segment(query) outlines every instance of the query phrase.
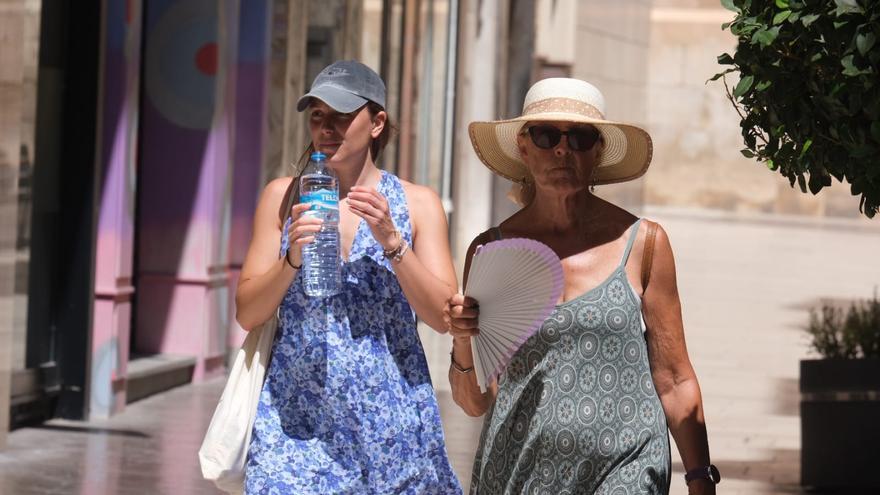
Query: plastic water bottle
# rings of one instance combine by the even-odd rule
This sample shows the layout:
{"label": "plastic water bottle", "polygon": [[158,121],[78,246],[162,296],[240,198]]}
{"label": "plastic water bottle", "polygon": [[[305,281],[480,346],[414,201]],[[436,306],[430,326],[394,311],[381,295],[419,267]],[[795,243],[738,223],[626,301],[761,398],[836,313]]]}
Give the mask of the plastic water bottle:
{"label": "plastic water bottle", "polygon": [[323,223],[313,242],[304,246],[302,266],[305,293],[313,297],[327,297],[339,293],[341,289],[340,245],[338,228],[339,216],[338,198],[339,194],[338,180],[334,171],[327,166],[325,154],[316,151],[311,157],[300,179],[300,202],[310,204],[311,208],[304,213],[322,218]]}

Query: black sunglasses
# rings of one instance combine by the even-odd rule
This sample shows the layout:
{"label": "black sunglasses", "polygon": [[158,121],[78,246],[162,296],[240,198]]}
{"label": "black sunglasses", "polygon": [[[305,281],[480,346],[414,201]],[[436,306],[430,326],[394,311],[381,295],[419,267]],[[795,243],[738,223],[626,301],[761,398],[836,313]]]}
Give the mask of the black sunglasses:
{"label": "black sunglasses", "polygon": [[573,151],[582,152],[587,151],[593,148],[600,138],[600,132],[594,127],[585,127],[581,126],[571,128],[567,131],[563,131],[551,125],[536,125],[528,128],[528,132],[534,144],[538,147],[544,149],[551,149],[557,146],[560,142],[563,135],[567,136],[568,145]]}

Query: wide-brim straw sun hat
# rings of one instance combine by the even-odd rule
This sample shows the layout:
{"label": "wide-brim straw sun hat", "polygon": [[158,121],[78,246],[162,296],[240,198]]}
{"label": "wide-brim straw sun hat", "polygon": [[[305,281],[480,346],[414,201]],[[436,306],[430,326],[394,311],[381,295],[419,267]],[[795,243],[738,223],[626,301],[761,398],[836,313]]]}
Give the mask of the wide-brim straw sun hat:
{"label": "wide-brim straw sun hat", "polygon": [[482,162],[494,172],[510,180],[522,184],[530,180],[530,174],[520,155],[516,137],[526,122],[557,121],[590,124],[598,129],[604,143],[594,177],[594,184],[598,185],[629,181],[642,176],[650,165],[653,151],[652,140],[646,131],[634,125],[606,120],[605,115],[605,98],[595,86],[582,80],[567,78],[548,78],[537,82],[529,90],[525,98],[522,115],[511,119],[486,122],[473,122],[469,124],[469,134],[474,150]]}

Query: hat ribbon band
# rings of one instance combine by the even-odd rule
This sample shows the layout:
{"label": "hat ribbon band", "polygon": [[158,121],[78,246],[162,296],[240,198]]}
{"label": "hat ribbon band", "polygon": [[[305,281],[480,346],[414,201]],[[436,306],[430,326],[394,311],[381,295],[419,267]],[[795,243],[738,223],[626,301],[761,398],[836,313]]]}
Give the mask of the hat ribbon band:
{"label": "hat ribbon band", "polygon": [[523,111],[523,117],[541,113],[564,113],[581,115],[585,117],[604,120],[602,113],[594,106],[582,101],[569,98],[559,97],[541,99],[526,106]]}

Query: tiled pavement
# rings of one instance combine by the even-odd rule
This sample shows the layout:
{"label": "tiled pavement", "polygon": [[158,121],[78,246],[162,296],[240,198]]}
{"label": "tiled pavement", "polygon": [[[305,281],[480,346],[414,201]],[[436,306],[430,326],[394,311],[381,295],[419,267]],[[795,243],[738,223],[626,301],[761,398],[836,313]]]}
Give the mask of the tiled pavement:
{"label": "tiled pavement", "polygon": [[[806,320],[805,308],[822,296],[840,299],[868,297],[880,282],[880,228],[868,222],[781,220],[777,217],[736,219],[655,209],[647,215],[660,221],[669,233],[676,253],[689,351],[701,381],[713,458],[725,477],[718,493],[733,494],[800,493],[799,480],[798,360],[809,354],[801,326]],[[140,401],[110,420],[85,423],[53,421],[41,427],[20,429],[10,434],[8,448],[0,453],[0,494],[75,494],[216,493],[211,485],[200,479],[195,453],[223,383],[219,379],[207,383],[183,387]],[[448,359],[448,337],[422,331],[435,381],[451,459],[462,482],[466,485],[482,420],[466,417],[451,401],[445,376]],[[672,493],[686,493],[676,461]]]}

